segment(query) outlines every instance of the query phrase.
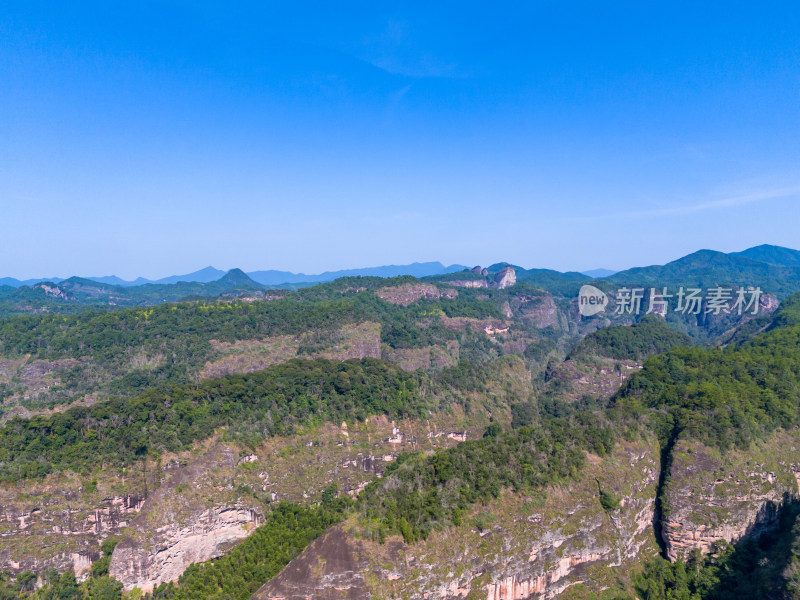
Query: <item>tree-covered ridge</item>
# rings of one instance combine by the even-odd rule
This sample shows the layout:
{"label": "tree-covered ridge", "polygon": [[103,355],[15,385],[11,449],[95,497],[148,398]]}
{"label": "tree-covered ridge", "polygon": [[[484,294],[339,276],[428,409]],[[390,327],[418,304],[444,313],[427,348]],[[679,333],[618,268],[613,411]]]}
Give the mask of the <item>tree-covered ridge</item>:
{"label": "tree-covered ridge", "polygon": [[59,382],[40,399],[25,400],[27,406],[35,410],[72,402],[88,394],[131,396],[153,387],[191,382],[216,353],[210,341],[233,343],[244,340],[260,340],[283,335],[299,337],[313,332],[318,339],[333,339],[339,329],[358,323],[371,322],[380,323],[381,341],[392,348],[410,348],[441,344],[457,339],[458,333],[442,324],[442,317],[500,317],[500,298],[490,300],[466,293],[456,298],[423,299],[406,308],[383,301],[371,290],[386,280],[364,281],[359,277],[309,288],[280,299],[250,302],[241,301],[180,303],[108,312],[87,312],[76,315],[36,315],[0,320],[0,356],[14,359],[29,356],[33,359],[53,361],[71,359],[78,361],[58,369],[55,376]]}
{"label": "tree-covered ridge", "polygon": [[596,414],[584,412],[568,418],[551,418],[540,424],[503,434],[500,427],[490,426],[483,439],[464,442],[452,448],[431,455],[405,454],[389,466],[383,478],[370,484],[359,497],[359,507],[363,517],[380,538],[389,533],[400,533],[407,542],[426,538],[432,529],[461,524],[462,515],[475,503],[497,497],[504,488],[532,492],[546,485],[576,477],[584,464],[586,450],[604,456],[614,445],[614,435],[610,426],[597,424]]}
{"label": "tree-covered ridge", "polygon": [[186,449],[195,441],[209,438],[217,428],[227,426],[229,435],[241,442],[256,444],[268,436],[291,434],[296,426],[315,422],[363,419],[370,415],[385,414],[400,418],[407,416],[421,417],[436,406],[436,400],[417,375],[407,373],[395,366],[376,359],[341,361],[295,359],[264,371],[209,380],[195,385],[178,386],[165,390],[153,390],[132,399],[101,402],[90,407],[80,406],[48,417],[40,416],[29,419],[15,418],[0,428],[0,479],[7,480],[41,476],[56,470],[88,471],[102,463],[126,464],[147,451],[159,452]]}
{"label": "tree-covered ridge", "polygon": [[665,352],[677,346],[692,346],[692,340],[688,335],[670,328],[661,317],[650,315],[643,318],[640,322],[627,326],[615,326],[604,328],[589,334],[580,342],[570,354],[568,358],[574,358],[599,355],[609,358],[621,360],[633,360],[640,361],[650,356]]}
{"label": "tree-covered ridge", "polygon": [[143,285],[125,286],[98,282],[87,278],[73,277],[57,282],[42,281],[32,286],[25,285],[18,287],[0,286],[0,317],[44,311],[63,313],[73,313],[88,310],[111,310],[119,306],[146,306],[179,301],[193,297],[209,299],[223,296],[262,295],[265,287],[251,279],[239,269],[232,269],[217,281],[203,282],[190,282],[184,281],[168,284],[147,283]]}
{"label": "tree-covered ridge", "polygon": [[[43,358],[86,355],[109,359],[121,348],[146,346],[163,347],[165,343],[177,339],[184,345],[202,343],[211,339],[230,341],[283,334],[294,334],[314,328],[333,327],[352,322],[370,320],[385,321],[388,326],[401,325],[407,319],[417,319],[440,315],[483,318],[502,316],[497,304],[467,293],[451,299],[422,300],[407,308],[399,307],[383,301],[370,291],[377,283],[353,278],[302,290],[284,298],[270,301],[191,302],[105,312],[91,312],[74,315],[49,314],[17,317],[0,320],[0,352],[7,354],[31,354]],[[399,278],[395,280],[379,280],[385,285],[400,283],[412,278]]]}
{"label": "tree-covered ridge", "polygon": [[631,378],[613,401],[620,412],[638,412],[655,409],[654,419],[661,434],[665,437],[685,433],[707,443],[724,449],[732,446],[746,447],[751,440],[779,427],[790,428],[800,424],[800,326],[798,297],[792,297],[774,319],[774,327],[737,346],[710,349],[679,347],[647,360],[642,370]]}
{"label": "tree-covered ridge", "polygon": [[800,267],[795,264],[770,264],[749,258],[740,253],[727,254],[710,250],[700,250],[664,265],[632,268],[612,275],[606,279],[616,285],[639,286],[664,286],[675,287],[680,285],[705,288],[710,288],[718,285],[757,286],[763,290],[783,298],[800,291]]}

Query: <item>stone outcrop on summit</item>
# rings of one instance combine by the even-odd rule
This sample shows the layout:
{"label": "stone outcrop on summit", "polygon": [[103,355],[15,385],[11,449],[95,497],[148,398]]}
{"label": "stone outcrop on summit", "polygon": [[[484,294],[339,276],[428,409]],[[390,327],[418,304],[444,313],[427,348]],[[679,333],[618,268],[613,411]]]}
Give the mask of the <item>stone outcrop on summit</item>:
{"label": "stone outcrop on summit", "polygon": [[504,267],[494,275],[493,287],[500,289],[504,289],[512,286],[516,284],[516,273],[513,267],[509,265]]}

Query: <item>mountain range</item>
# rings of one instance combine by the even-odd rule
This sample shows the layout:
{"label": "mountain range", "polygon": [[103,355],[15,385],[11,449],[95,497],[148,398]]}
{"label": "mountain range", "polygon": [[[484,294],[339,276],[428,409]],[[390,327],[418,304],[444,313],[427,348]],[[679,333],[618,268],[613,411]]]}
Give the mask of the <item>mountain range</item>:
{"label": "mountain range", "polygon": [[800,573],[800,391],[800,294],[766,303],[758,314],[632,316],[621,312],[586,318],[576,312],[575,290],[588,281],[599,287],[724,284],[739,281],[782,295],[800,283],[800,252],[764,246],[729,254],[704,249],[664,265],[641,267],[593,279],[588,274],[496,264],[423,277],[352,277],[297,289],[270,289],[239,269],[206,272],[212,279],[123,286],[81,278],[1,289],[0,357],[0,599],[140,600],[340,600],[344,598],[626,600],[793,598],[786,574]]}
{"label": "mountain range", "polygon": [[[800,250],[765,244],[739,252],[726,253],[703,249],[666,264],[632,268],[620,271],[599,268],[578,273],[536,268],[529,269],[513,264],[520,281],[580,280],[603,279],[619,283],[656,283],[660,281],[671,282],[693,276],[698,285],[721,273],[736,272],[741,277],[781,279],[794,273],[794,269],[800,268]],[[343,277],[365,276],[392,277],[408,275],[420,278],[452,274],[467,270],[467,266],[456,264],[447,266],[437,261],[328,271],[318,274],[306,274],[280,270],[236,271],[246,274],[250,281],[244,283],[275,287],[288,287],[299,284],[310,284],[328,282]],[[168,285],[182,283],[209,283],[218,281],[229,272],[209,266],[184,275],[174,275],[154,280],[139,277],[134,280],[125,280],[117,276],[83,277],[79,279],[120,287],[135,287],[149,284]],[[68,280],[58,277],[21,280],[4,276],[0,281],[0,286],[23,287],[45,282],[60,283]],[[498,263],[487,268],[494,273],[509,263]],[[785,269],[793,270],[789,274]]]}
{"label": "mountain range", "polygon": [[[71,312],[127,306],[141,306],[223,296],[263,296],[271,289],[270,295],[285,294],[290,290],[347,277],[382,277],[411,276],[432,283],[462,282],[472,280],[471,287],[489,285],[497,273],[507,266],[514,267],[516,281],[561,297],[574,297],[582,285],[590,281],[609,292],[614,286],[671,287],[682,286],[708,288],[720,285],[757,287],[782,299],[800,290],[800,251],[776,246],[764,245],[733,253],[700,250],[666,264],[634,268],[602,276],[537,268],[529,269],[507,263],[496,263],[484,269],[455,265],[445,266],[439,262],[417,263],[325,272],[315,276],[272,270],[246,273],[239,268],[224,272],[210,266],[190,274],[173,276],[150,282],[142,278],[127,282],[113,276],[97,278],[72,277],[65,279],[19,281],[11,278],[0,279],[0,317],[41,312]],[[604,274],[604,270],[588,272]]]}
{"label": "mountain range", "polygon": [[[457,264],[446,266],[439,262],[418,262],[405,265],[390,265],[333,271],[328,271],[314,275],[277,270],[263,270],[248,272],[247,275],[256,283],[269,286],[277,286],[283,284],[307,284],[327,282],[341,277],[356,276],[368,276],[391,277],[406,275],[420,277],[450,273],[463,270],[465,266]],[[139,277],[134,280],[125,280],[115,275],[81,278],[95,282],[123,287],[131,287],[149,284],[174,284],[182,282],[194,282],[207,283],[219,280],[227,272],[211,266],[183,275],[174,275],[155,280]],[[43,282],[59,283],[67,279],[58,277],[21,280],[9,277],[0,278],[0,286],[6,285],[13,287],[31,286]]]}

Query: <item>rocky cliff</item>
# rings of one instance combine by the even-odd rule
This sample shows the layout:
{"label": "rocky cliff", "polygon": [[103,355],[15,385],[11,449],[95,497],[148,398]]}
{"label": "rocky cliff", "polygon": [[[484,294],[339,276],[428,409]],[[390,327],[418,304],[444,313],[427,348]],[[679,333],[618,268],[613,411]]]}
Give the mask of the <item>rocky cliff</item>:
{"label": "rocky cliff", "polygon": [[23,497],[27,502],[27,506],[21,503],[22,498],[10,496],[8,488],[3,491],[0,509],[0,569],[16,573],[25,571],[40,572],[48,568],[54,568],[59,571],[72,570],[78,579],[82,579],[94,561],[100,558],[99,546],[103,539],[119,532],[142,509],[143,497],[136,495],[122,495],[98,499],[94,494],[86,493],[79,487],[71,489],[68,483],[61,481],[64,488],[55,490],[44,484],[35,486]]}
{"label": "rocky cliff", "polygon": [[131,537],[124,538],[114,550],[109,571],[111,576],[122,582],[124,589],[130,590],[136,587],[147,593],[160,583],[177,580],[189,565],[218,557],[240,540],[247,536],[263,519],[263,515],[254,509],[244,506],[211,507],[194,516],[183,526],[173,523],[156,529],[157,539],[150,544],[145,544]]}
{"label": "rocky cliff", "polygon": [[766,441],[754,442],[747,451],[732,450],[724,454],[695,441],[679,441],[674,448],[668,477],[663,493],[663,513],[662,536],[667,555],[673,560],[695,547],[707,552],[715,540],[723,539],[731,543],[773,525],[778,509],[783,502],[798,495],[798,479],[800,475],[800,434],[777,433]]}
{"label": "rocky cliff", "polygon": [[[253,596],[253,600],[299,600],[307,598],[402,598],[415,600],[479,598],[489,600],[520,600],[558,597],[578,583],[589,593],[613,584],[630,564],[658,552],[654,534],[655,498],[661,469],[657,443],[620,443],[613,455],[602,459],[591,457],[581,480],[562,488],[548,488],[546,499],[506,493],[488,505],[476,508],[463,526],[432,534],[426,541],[408,545],[394,537],[382,546],[359,537],[359,522],[354,519],[322,536],[275,578]],[[780,432],[744,451],[719,452],[696,442],[679,441],[675,446],[663,490],[663,543],[668,556],[673,560],[692,547],[707,551],[715,540],[734,541],[772,527],[780,504],[798,495],[800,476],[800,435]],[[619,500],[619,509],[603,510],[598,499],[600,489]]]}
{"label": "rocky cliff", "polygon": [[[546,498],[506,493],[485,507],[478,507],[465,525],[442,532],[436,532],[426,541],[407,546],[395,538],[382,545],[356,538],[358,525],[355,521],[331,531],[309,547],[278,576],[253,595],[254,600],[304,600],[308,598],[335,598],[334,589],[345,598],[392,598],[453,600],[466,597],[493,600],[519,600],[536,597],[552,597],[578,582],[600,589],[607,569],[637,557],[641,551],[655,552],[652,518],[659,471],[656,444],[621,444],[612,457],[590,459],[585,478],[566,487],[548,489]],[[605,512],[599,501],[600,488],[620,498],[620,508]]]}
{"label": "rocky cliff", "polygon": [[435,299],[444,298],[451,299],[458,296],[458,291],[446,288],[440,290],[438,287],[432,284],[420,283],[415,283],[381,288],[376,291],[376,295],[387,302],[403,306],[407,306],[416,301],[422,298]]}
{"label": "rocky cliff", "polygon": [[516,273],[513,267],[509,266],[506,266],[496,273],[494,277],[493,286],[499,289],[504,289],[512,286],[516,284]]}
{"label": "rocky cliff", "polygon": [[384,417],[373,417],[361,423],[335,425],[327,424],[289,438],[269,439],[253,453],[246,453],[230,444],[212,443],[203,451],[170,471],[169,477],[160,487],[152,492],[139,516],[130,522],[112,557],[109,574],[121,581],[126,591],[137,587],[146,592],[164,582],[175,581],[189,565],[219,556],[253,531],[261,522],[270,502],[280,500],[304,503],[318,500],[324,487],[335,481],[341,493],[355,495],[377,476],[403,451],[447,447],[478,435],[486,428],[486,420],[471,429],[463,428],[464,416],[452,415],[440,420],[394,422]]}
{"label": "rocky cliff", "polygon": [[215,444],[195,459],[174,469],[169,478],[149,496],[139,516],[132,520],[114,551],[109,568],[110,575],[121,581],[126,591],[136,587],[148,592],[160,583],[177,579],[190,564],[207,560],[220,555],[237,541],[247,536],[263,519],[259,504],[251,500],[249,504],[238,500],[234,491],[229,489],[226,480],[239,461],[239,454],[229,446]]}
{"label": "rocky cliff", "polygon": [[640,370],[642,365],[630,360],[618,360],[594,356],[569,359],[553,368],[546,376],[546,389],[557,395],[560,399],[568,401],[576,401],[588,396],[607,399],[614,395],[628,378]]}

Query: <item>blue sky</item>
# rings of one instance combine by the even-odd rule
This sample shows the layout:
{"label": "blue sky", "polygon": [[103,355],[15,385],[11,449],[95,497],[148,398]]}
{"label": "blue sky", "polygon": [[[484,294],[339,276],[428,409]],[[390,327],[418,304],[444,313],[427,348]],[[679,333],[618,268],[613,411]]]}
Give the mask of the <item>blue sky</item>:
{"label": "blue sky", "polygon": [[507,261],[525,266],[577,270],[662,263],[703,247],[731,251],[766,242],[800,248],[800,4],[642,2],[408,3],[272,3],[80,2],[64,3],[9,0],[0,7],[0,277],[103,275],[160,277],[213,264],[219,268],[282,269],[305,272],[430,260],[471,265]]}

